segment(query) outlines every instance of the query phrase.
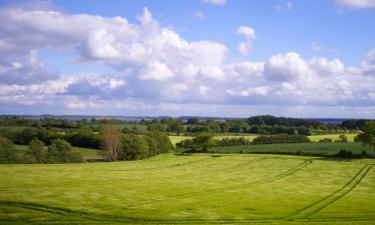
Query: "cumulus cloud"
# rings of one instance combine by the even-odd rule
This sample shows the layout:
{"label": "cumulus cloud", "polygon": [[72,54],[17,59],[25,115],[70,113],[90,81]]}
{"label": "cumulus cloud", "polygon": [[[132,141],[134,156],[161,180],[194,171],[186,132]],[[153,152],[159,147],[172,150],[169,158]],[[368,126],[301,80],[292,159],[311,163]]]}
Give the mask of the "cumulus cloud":
{"label": "cumulus cloud", "polygon": [[[248,112],[251,106],[258,106],[275,105],[297,109],[312,107],[358,107],[364,114],[367,106],[370,112],[374,112],[375,98],[374,86],[375,80],[375,50],[369,51],[359,67],[347,67],[338,59],[328,59],[321,57],[306,59],[295,52],[277,54],[264,61],[258,61],[228,60],[226,46],[221,43],[207,40],[187,41],[174,30],[160,25],[146,7],[136,23],[129,23],[127,19],[120,17],[111,18],[84,14],[71,14],[50,10],[11,8],[2,8],[0,12],[0,53],[0,103],[4,105],[3,114],[9,109],[26,109],[30,112],[35,112],[32,107],[37,105],[53,113],[56,107],[66,112],[75,112],[90,113],[92,109],[99,113],[129,112],[138,115],[154,112],[163,113],[169,110],[179,114],[189,106],[195,106],[188,112],[218,112],[214,110],[237,106]],[[46,68],[38,57],[38,53],[46,48],[61,49],[73,49],[79,62],[99,63],[113,69],[115,74],[87,74],[63,76]],[[247,26],[240,26],[236,32],[245,39],[239,46],[240,54],[249,54],[256,35],[255,30]],[[113,110],[106,111],[107,107]]]}
{"label": "cumulus cloud", "polygon": [[300,55],[294,52],[289,52],[285,54],[279,54],[272,57],[266,62],[264,71],[264,75],[267,79],[271,80],[282,81],[289,81],[297,79],[306,79],[312,73],[306,61],[301,58]]}
{"label": "cumulus cloud", "polygon": [[224,5],[226,2],[226,0],[202,0],[203,3],[206,3],[214,5]]}
{"label": "cumulus cloud", "polygon": [[336,5],[337,5],[340,7],[346,8],[363,9],[369,8],[370,9],[375,9],[375,1],[373,0],[335,0]]}
{"label": "cumulus cloud", "polygon": [[255,30],[253,28],[246,26],[241,26],[237,29],[237,33],[244,36],[246,41],[238,43],[238,47],[237,48],[238,52],[242,55],[248,55],[251,53],[251,49],[254,41],[256,38]]}

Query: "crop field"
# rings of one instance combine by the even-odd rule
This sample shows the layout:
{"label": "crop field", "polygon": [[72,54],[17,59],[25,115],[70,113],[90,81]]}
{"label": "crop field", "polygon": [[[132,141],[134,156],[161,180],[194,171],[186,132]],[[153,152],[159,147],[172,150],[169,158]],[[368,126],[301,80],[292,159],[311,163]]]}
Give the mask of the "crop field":
{"label": "crop field", "polygon": [[0,165],[0,224],[17,224],[21,223],[36,224],[99,224],[108,223],[131,224],[290,224],[375,224],[375,160],[371,159],[344,161],[313,157],[237,154],[198,154],[187,156],[178,156],[171,154],[164,154],[146,160],[105,163],[97,163],[38,165]]}
{"label": "crop field", "polygon": [[276,153],[289,153],[293,154],[297,152],[306,153],[325,155],[333,155],[337,153],[341,150],[345,150],[350,151],[354,154],[359,154],[364,151],[371,155],[375,157],[374,150],[369,147],[364,146],[360,143],[347,143],[335,142],[333,143],[297,143],[275,144],[249,145],[243,146],[234,146],[216,147],[209,150],[211,151],[221,153]]}
{"label": "crop field", "polygon": [[[333,140],[331,141],[335,141],[339,140],[339,136],[342,134],[325,134],[323,135],[316,135],[308,136],[311,141],[313,142],[317,142],[322,139],[325,138],[329,138]],[[346,135],[348,139],[348,142],[354,142],[354,138],[359,134],[357,133],[347,133],[343,135]]]}

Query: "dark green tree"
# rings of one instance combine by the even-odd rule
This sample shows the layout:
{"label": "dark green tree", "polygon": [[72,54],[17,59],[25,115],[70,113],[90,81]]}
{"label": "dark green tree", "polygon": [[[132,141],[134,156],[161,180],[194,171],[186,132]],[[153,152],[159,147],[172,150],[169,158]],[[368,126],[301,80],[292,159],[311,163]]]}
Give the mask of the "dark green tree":
{"label": "dark green tree", "polygon": [[72,146],[67,141],[59,139],[55,139],[52,143],[48,148],[47,158],[48,163],[57,163],[76,162],[80,162],[84,161],[82,156],[80,153],[76,153],[72,152]]}
{"label": "dark green tree", "polygon": [[364,144],[364,145],[369,146],[375,149],[375,121],[369,121],[371,122],[367,122],[362,128],[362,131],[364,131],[357,136],[357,140],[358,140]]}
{"label": "dark green tree", "polygon": [[11,141],[8,139],[0,136],[0,163],[12,163],[16,162],[16,159],[14,147]]}
{"label": "dark green tree", "polygon": [[47,157],[47,153],[48,153],[45,147],[44,143],[36,138],[34,138],[30,143],[28,147],[28,149],[25,153],[24,158],[25,162],[30,163],[46,163],[48,162]]}

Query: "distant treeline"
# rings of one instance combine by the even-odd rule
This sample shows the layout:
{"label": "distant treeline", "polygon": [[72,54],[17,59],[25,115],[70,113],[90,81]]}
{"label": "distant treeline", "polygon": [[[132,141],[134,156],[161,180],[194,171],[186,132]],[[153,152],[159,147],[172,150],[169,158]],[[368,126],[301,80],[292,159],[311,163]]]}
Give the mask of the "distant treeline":
{"label": "distant treeline", "polygon": [[172,118],[165,118],[157,120],[143,120],[139,122],[125,121],[113,119],[106,119],[100,120],[92,119],[89,121],[84,119],[74,122],[70,122],[66,120],[51,118],[44,118],[37,120],[30,120],[17,116],[4,116],[0,117],[0,126],[26,126],[62,129],[77,129],[85,125],[90,126],[95,131],[99,131],[98,125],[103,123],[108,124],[125,124],[129,126],[123,126],[123,132],[126,133],[140,134],[146,131],[139,129],[139,125],[146,126],[148,131],[156,131],[168,132],[178,134],[184,134],[204,132],[215,133],[244,133],[267,134],[279,134],[284,133],[292,135],[305,135],[341,132],[348,130],[357,130],[370,120],[358,119],[344,120],[341,124],[324,124],[315,120],[300,119],[296,118],[277,117],[266,115],[262,116],[256,116],[245,119],[229,119],[225,121],[217,121],[210,119],[201,122],[198,117],[189,117],[185,123],[180,120]]}

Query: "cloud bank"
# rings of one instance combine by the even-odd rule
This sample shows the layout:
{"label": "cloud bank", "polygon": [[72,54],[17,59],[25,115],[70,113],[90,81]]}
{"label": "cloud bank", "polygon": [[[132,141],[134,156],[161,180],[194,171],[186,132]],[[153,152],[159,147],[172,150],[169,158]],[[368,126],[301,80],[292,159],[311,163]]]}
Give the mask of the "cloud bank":
{"label": "cloud bank", "polygon": [[[280,114],[300,116],[329,115],[343,116],[354,115],[364,116],[375,115],[375,50],[370,50],[358,67],[347,67],[338,59],[328,59],[321,57],[306,59],[296,52],[281,53],[270,57],[266,61],[228,60],[228,49],[224,44],[209,40],[187,41],[174,30],[160,25],[147,8],[137,17],[138,23],[131,23],[124,17],[107,17],[85,14],[72,14],[46,9],[29,9],[11,7],[0,9],[0,63],[0,95],[1,113],[43,113],[47,112],[60,114],[69,113],[95,114],[174,115],[188,114],[245,116],[253,114],[274,112]],[[38,53],[45,49],[70,49],[74,51],[76,63],[96,63],[114,69],[115,74],[79,74],[68,76],[61,76],[58,71],[51,71],[39,60]],[[249,55],[256,38],[256,30],[247,26],[241,26],[235,31],[246,40],[238,44],[238,50],[241,55]],[[226,1],[209,1],[214,4],[224,4]],[[356,114],[351,113],[353,109],[357,109]]]}

